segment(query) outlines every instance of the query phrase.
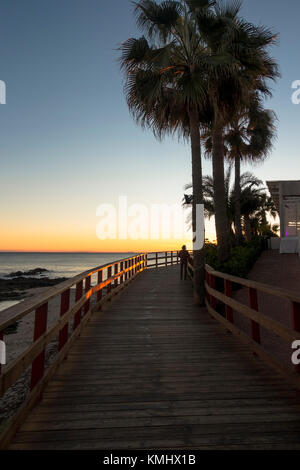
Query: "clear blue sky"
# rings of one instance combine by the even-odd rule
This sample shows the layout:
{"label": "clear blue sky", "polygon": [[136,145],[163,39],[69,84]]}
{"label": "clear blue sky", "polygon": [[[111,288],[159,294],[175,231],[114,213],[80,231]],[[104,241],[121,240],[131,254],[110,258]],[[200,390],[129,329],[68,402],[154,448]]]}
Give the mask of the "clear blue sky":
{"label": "clear blue sky", "polygon": [[[67,236],[88,238],[95,237],[96,207],[102,202],[115,202],[120,194],[128,195],[130,202],[160,203],[175,203],[180,201],[185,183],[190,181],[191,168],[189,146],[169,139],[159,144],[149,131],[142,131],[131,119],[122,93],[122,78],[117,61],[119,44],[129,37],[138,35],[133,18],[131,1],[125,0],[2,0],[0,6],[1,21],[0,36],[1,59],[0,78],[7,84],[7,105],[0,105],[1,162],[0,189],[1,218],[0,249],[7,249],[11,231],[19,231],[24,240],[24,247],[28,245],[32,228],[42,237],[61,226],[61,233]],[[280,65],[282,78],[274,87],[274,98],[267,105],[276,111],[279,119],[278,139],[271,157],[264,165],[253,169],[261,179],[300,179],[298,159],[300,107],[291,103],[291,82],[300,78],[299,57],[298,53],[300,5],[298,1],[278,2],[271,0],[244,0],[243,13],[248,20],[271,27],[280,34],[279,45],[272,50]],[[211,162],[204,162],[204,173],[211,173]]]}

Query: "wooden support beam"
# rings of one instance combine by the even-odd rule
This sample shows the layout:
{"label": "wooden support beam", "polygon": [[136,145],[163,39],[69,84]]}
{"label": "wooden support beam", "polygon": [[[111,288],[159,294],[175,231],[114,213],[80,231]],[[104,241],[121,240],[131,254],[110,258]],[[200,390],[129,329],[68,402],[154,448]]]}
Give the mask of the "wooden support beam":
{"label": "wooden support beam", "polygon": [[[85,280],[85,293],[87,294],[89,291],[91,287],[91,276],[87,276]],[[84,306],[84,315],[89,311],[90,305],[90,298],[88,298]]]}
{"label": "wooden support beam", "polygon": [[[216,285],[216,279],[214,275],[213,274],[209,274],[210,282],[210,287],[213,289],[215,289]],[[211,293],[210,298],[210,304],[213,309],[216,309],[216,299]]]}
{"label": "wooden support beam", "polygon": [[[227,280],[224,280],[225,290],[225,295],[228,297],[232,298],[232,282]],[[229,306],[227,304],[225,308],[226,312],[226,316],[227,320],[233,323],[233,308]]]}
{"label": "wooden support beam", "polygon": [[[60,316],[63,317],[65,313],[69,310],[70,302],[70,289],[67,289],[63,294],[62,292],[61,296]],[[68,323],[60,330],[59,337],[59,345],[58,347],[60,351],[67,341],[68,337]]]}
{"label": "wooden support beam", "polygon": [[[76,285],[75,299],[75,303],[81,299],[83,292],[83,282],[81,279]],[[82,307],[75,313],[74,320],[74,324],[73,328],[74,330],[77,328],[81,321],[82,311]]]}
{"label": "wooden support beam", "polygon": [[[253,288],[249,288],[248,292],[249,298],[249,305],[252,310],[254,310],[258,311],[258,305],[257,290]],[[260,336],[260,328],[259,324],[255,321],[251,320],[251,335],[253,340],[260,344],[261,341]]]}
{"label": "wooden support beam", "polygon": [[[108,279],[111,278],[112,272],[111,267],[112,266],[108,267],[107,272],[107,277]],[[111,290],[111,281],[107,286],[107,294],[110,294]]]}
{"label": "wooden support beam", "polygon": [[[117,262],[114,266],[114,275],[116,276],[118,273],[118,264]],[[114,282],[114,287],[117,287],[118,285],[118,278],[117,276]]]}
{"label": "wooden support beam", "polygon": [[[36,309],[35,316],[34,331],[33,342],[37,341],[46,331],[47,327],[48,302],[47,302]],[[30,389],[32,390],[42,377],[44,372],[45,362],[45,349],[32,361],[31,380]]]}

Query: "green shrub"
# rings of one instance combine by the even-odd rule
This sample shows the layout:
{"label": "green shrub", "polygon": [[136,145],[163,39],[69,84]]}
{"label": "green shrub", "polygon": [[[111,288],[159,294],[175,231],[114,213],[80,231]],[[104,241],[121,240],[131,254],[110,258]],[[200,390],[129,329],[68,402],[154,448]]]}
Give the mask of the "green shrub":
{"label": "green shrub", "polygon": [[240,246],[235,247],[232,249],[230,258],[224,263],[219,262],[217,254],[217,246],[215,245],[209,244],[205,246],[206,263],[216,270],[222,272],[238,277],[245,278],[262,252],[263,242],[262,238],[257,237],[251,241]]}

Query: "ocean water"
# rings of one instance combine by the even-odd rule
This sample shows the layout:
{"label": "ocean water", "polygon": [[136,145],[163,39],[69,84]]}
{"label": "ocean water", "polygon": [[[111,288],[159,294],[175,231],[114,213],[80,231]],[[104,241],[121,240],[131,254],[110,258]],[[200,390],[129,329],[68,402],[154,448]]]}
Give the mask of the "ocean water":
{"label": "ocean water", "polygon": [[26,253],[0,252],[0,277],[7,277],[11,272],[22,271],[28,271],[37,268],[43,268],[48,270],[49,272],[44,274],[49,278],[64,277],[72,277],[91,268],[92,268],[120,259],[129,257],[135,255],[132,253]]}
{"label": "ocean water", "polygon": [[[49,271],[43,274],[49,278],[66,277],[71,278],[80,273],[92,268],[109,263],[123,258],[127,258],[134,255],[133,253],[36,253],[4,252],[0,252],[0,278],[7,278],[10,273],[18,271],[28,271],[37,268],[43,268]],[[7,308],[19,302],[19,301],[8,300],[0,302],[0,310]]]}

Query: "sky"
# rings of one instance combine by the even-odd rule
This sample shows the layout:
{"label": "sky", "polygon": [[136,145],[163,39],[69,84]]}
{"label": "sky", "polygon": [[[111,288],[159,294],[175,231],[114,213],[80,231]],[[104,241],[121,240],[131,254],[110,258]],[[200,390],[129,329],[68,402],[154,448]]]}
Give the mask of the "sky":
{"label": "sky", "polygon": [[[118,61],[120,44],[130,37],[141,36],[135,25],[132,2],[125,0],[0,0],[0,12],[2,19],[0,33],[0,79],[6,83],[6,104],[0,104],[0,251],[139,251],[177,249],[183,238],[150,240],[102,240],[97,237],[98,216],[96,210],[101,204],[110,204],[118,208],[120,195],[128,197],[128,205],[142,204],[149,208],[154,204],[180,204],[186,183],[191,182],[191,161],[189,144],[168,138],[161,142],[157,141],[150,131],[144,131],[131,119],[123,93],[123,80]],[[300,105],[291,104],[292,82],[300,79],[298,51],[300,5],[297,0],[290,0],[286,3],[269,0],[244,0],[242,14],[250,21],[270,27],[280,34],[279,44],[271,50],[279,64],[282,77],[273,87],[273,98],[266,103],[278,115],[278,135],[272,154],[264,164],[253,168],[244,165],[242,170],[250,170],[263,180],[299,179],[298,148]],[[209,238],[214,238],[213,221],[207,223],[206,233]],[[203,160],[204,174],[211,174],[211,162]]]}

